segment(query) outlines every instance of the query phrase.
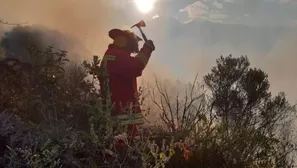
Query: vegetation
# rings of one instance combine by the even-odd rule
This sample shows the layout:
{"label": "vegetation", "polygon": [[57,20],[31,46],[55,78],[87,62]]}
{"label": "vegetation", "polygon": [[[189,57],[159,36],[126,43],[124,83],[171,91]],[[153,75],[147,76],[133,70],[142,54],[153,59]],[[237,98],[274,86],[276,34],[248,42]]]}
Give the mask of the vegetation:
{"label": "vegetation", "polygon": [[150,88],[146,90],[150,96],[143,101],[153,101],[156,107],[160,110],[161,126],[156,129],[143,129],[143,134],[148,136],[141,136],[128,146],[124,153],[115,149],[116,142],[121,138],[127,143],[123,135],[124,131],[110,115],[111,104],[104,105],[99,91],[98,78],[102,73],[99,68],[100,59],[94,55],[92,62],[84,61],[80,66],[68,61],[66,51],[55,51],[53,47],[41,48],[27,43],[24,47],[26,54],[16,57],[8,56],[4,40],[4,48],[1,52],[0,71],[0,167],[12,168],[19,167],[144,167],[194,167],[213,168],[222,167],[269,168],[282,168],[295,166],[294,159],[296,148],[294,141],[293,123],[296,113],[295,107],[287,102],[284,92],[274,96],[269,91],[268,75],[260,69],[250,67],[250,63],[247,57],[242,56],[237,58],[230,56],[218,58],[216,66],[212,68],[210,73],[204,76],[204,84],[197,82],[197,76],[183,93],[171,91],[156,79],[156,89]]}
{"label": "vegetation", "polygon": [[[204,77],[205,87],[195,83],[189,86],[182,98],[178,94],[171,96],[168,90],[157,83],[157,91],[161,96],[160,102],[154,101],[162,112],[161,118],[167,127],[167,131],[172,132],[175,137],[188,140],[187,143],[188,149],[191,149],[189,160],[185,162],[184,159],[177,155],[173,156],[169,163],[173,167],[271,167],[294,167],[294,154],[296,150],[296,145],[294,142],[293,122],[295,118],[296,114],[295,106],[290,105],[286,99],[284,93],[280,93],[274,97],[269,91],[269,86],[268,75],[260,69],[250,68],[250,64],[247,57],[234,58],[231,55],[226,57],[221,56],[217,61],[217,65],[212,68],[211,72]],[[155,92],[151,92],[153,96]],[[151,97],[155,100],[155,96]]]}

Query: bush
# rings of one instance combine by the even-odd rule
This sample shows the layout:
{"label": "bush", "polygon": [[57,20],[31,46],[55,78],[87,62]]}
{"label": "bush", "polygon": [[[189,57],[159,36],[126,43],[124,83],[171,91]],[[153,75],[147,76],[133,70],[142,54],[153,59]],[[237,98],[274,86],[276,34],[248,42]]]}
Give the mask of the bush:
{"label": "bush", "polygon": [[[91,63],[85,61],[80,65],[74,64],[67,59],[68,52],[61,50],[57,51],[52,47],[42,48],[29,44],[25,44],[26,52],[23,56],[21,51],[19,57],[11,57],[1,50],[0,63],[0,167],[128,167],[201,167],[206,168],[229,167],[244,167],[248,168],[261,167],[291,167],[295,165],[293,158],[296,150],[292,129],[296,111],[294,106],[287,102],[284,92],[274,96],[269,92],[268,74],[259,69],[251,68],[247,57],[235,58],[231,56],[217,58],[217,64],[204,78],[204,86],[197,82],[197,76],[193,83],[189,83],[183,93],[173,91],[156,80],[156,90],[146,89],[151,100],[160,111],[161,127],[143,129],[142,136],[128,144],[124,134],[125,132],[110,115],[112,104],[104,104],[100,90],[98,78],[103,76],[102,72],[99,67],[100,59],[95,55]],[[121,138],[126,145],[124,152],[116,150],[115,146]]]}
{"label": "bush", "polygon": [[[152,100],[160,110],[162,122],[166,129],[174,138],[175,142],[182,142],[182,150],[175,149],[177,154],[172,157],[168,164],[168,167],[229,167],[294,167],[294,156],[296,149],[296,145],[293,140],[294,140],[293,124],[296,116],[296,108],[288,103],[283,92],[273,97],[269,90],[269,86],[268,75],[260,69],[250,68],[250,64],[247,57],[243,57],[235,58],[231,56],[217,58],[217,65],[212,68],[211,72],[204,77],[205,86],[199,84],[196,79],[188,87],[182,96],[180,92],[175,93],[156,81],[157,88],[157,92],[150,91]],[[159,96],[161,98],[156,101]]]}
{"label": "bush", "polygon": [[[1,119],[2,123],[0,131],[1,139],[1,166],[8,167],[106,167],[129,167],[134,166],[138,167],[152,164],[159,167],[168,157],[161,152],[167,152],[165,148],[159,152],[154,150],[154,144],[143,139],[138,140],[129,145],[125,153],[115,150],[116,137],[124,131],[110,115],[110,111],[111,105],[103,105],[99,90],[96,86],[97,77],[101,71],[97,71],[100,60],[95,55],[92,63],[83,62],[83,66],[77,65],[71,65],[66,58],[67,52],[65,51],[54,52],[50,46],[44,51],[40,51],[36,49],[31,50],[30,58],[30,62],[24,62],[17,59],[4,57],[1,61],[1,71],[0,75],[2,80],[0,87],[1,94],[0,101]],[[162,153],[161,157],[153,158],[157,153]],[[113,152],[112,156],[105,152]],[[86,79],[88,76],[92,81]],[[113,157],[111,160],[106,157]]]}

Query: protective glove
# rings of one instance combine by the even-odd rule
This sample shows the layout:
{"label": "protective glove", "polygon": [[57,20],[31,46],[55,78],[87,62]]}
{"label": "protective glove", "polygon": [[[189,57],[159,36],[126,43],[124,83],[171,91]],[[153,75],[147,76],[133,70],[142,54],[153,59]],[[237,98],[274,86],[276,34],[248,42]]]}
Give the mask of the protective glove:
{"label": "protective glove", "polygon": [[155,48],[154,44],[152,40],[149,40],[145,42],[144,45],[145,46],[146,46],[152,49],[153,52],[155,49]]}

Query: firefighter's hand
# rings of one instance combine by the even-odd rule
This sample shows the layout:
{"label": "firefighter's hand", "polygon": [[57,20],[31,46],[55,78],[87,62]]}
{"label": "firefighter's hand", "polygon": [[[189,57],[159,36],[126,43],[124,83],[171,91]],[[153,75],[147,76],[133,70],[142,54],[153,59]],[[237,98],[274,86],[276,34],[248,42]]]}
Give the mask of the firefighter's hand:
{"label": "firefighter's hand", "polygon": [[146,41],[144,45],[152,49],[153,52],[155,50],[155,48],[154,44],[152,40],[147,40],[149,41]]}

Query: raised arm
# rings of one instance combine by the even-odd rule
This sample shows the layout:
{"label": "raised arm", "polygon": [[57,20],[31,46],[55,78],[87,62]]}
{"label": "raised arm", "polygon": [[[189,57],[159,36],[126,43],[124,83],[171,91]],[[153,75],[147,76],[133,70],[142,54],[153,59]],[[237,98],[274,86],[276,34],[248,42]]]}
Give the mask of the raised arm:
{"label": "raised arm", "polygon": [[123,77],[136,77],[141,76],[142,72],[146,66],[147,65],[152,53],[155,49],[155,47],[152,41],[150,40],[145,43],[139,52],[135,57],[117,57],[114,59],[118,59],[113,66],[117,68],[112,68],[111,73],[113,73],[119,75]]}

